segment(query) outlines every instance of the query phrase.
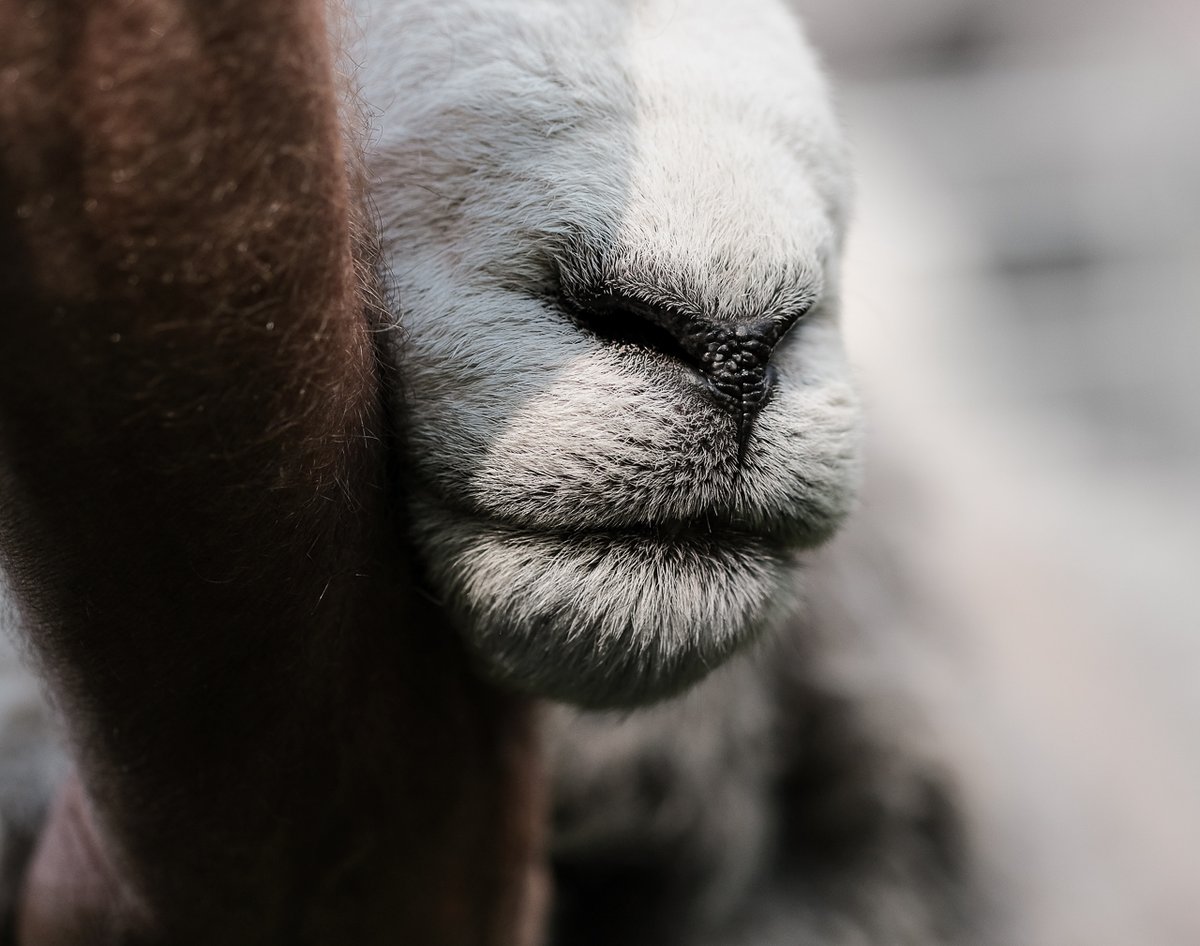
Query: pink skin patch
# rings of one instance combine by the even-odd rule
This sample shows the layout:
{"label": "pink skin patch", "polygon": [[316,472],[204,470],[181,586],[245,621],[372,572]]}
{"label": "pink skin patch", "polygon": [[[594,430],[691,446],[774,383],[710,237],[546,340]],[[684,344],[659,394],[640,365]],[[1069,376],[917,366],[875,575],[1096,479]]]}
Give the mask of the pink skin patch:
{"label": "pink skin patch", "polygon": [[112,936],[145,929],[148,918],[134,896],[120,881],[104,849],[104,845],[78,778],[73,774],[62,783],[40,838],[21,895],[17,925],[17,941],[24,946],[69,946],[108,940]]}

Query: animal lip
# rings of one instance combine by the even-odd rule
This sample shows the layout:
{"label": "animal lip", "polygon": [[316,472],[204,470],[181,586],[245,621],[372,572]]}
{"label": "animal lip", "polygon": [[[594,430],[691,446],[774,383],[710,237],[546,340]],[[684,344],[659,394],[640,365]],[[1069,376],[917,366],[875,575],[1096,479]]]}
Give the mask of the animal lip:
{"label": "animal lip", "polygon": [[635,521],[618,525],[563,524],[547,525],[501,519],[492,517],[480,517],[499,527],[536,535],[561,538],[565,541],[588,539],[615,542],[643,541],[670,544],[679,544],[744,542],[785,546],[768,530],[755,530],[735,525],[725,518],[698,520],[671,520],[660,522]]}

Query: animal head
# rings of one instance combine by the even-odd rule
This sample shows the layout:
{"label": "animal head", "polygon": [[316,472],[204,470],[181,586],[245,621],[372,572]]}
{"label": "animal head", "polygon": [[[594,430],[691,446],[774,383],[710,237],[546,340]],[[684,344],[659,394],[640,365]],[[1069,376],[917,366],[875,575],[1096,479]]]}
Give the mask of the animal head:
{"label": "animal head", "polygon": [[777,2],[701,0],[456,0],[436,4],[361,0],[364,36],[358,59],[363,97],[376,116],[368,171],[400,324],[385,343],[402,370],[408,505],[413,538],[429,581],[489,676],[529,692],[589,705],[630,705],[678,692],[753,640],[796,605],[804,552],[831,536],[850,507],[856,482],[858,409],[843,355],[837,319],[837,268],[848,193],[847,160],[823,80],[798,26]]}

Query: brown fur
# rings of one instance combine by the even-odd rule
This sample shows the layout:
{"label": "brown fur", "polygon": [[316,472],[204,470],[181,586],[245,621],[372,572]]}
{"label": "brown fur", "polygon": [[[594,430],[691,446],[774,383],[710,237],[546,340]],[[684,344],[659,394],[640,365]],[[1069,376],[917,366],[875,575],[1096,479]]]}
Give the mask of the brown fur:
{"label": "brown fur", "polygon": [[0,7],[0,546],[21,606],[26,638],[65,724],[82,787],[57,805],[22,900],[22,944],[205,943],[506,944],[533,941],[536,931],[540,808],[528,707],[474,680],[456,644],[412,588],[385,482],[389,443],[352,233],[352,203],[321,4],[315,0],[15,0]]}

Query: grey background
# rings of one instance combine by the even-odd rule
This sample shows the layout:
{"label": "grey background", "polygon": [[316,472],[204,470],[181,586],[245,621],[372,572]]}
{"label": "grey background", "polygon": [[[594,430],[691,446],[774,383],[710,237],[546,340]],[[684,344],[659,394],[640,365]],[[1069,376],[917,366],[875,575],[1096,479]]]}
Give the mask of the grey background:
{"label": "grey background", "polygon": [[856,148],[862,186],[845,282],[848,329],[879,440],[926,494],[907,545],[915,566],[950,599],[948,632],[934,649],[943,653],[942,684],[978,785],[1006,813],[991,823],[997,859],[1026,864],[1031,943],[1196,946],[1200,936],[1200,371],[1200,4],[1181,0],[1013,0],[795,1],[839,88],[842,110]]}

